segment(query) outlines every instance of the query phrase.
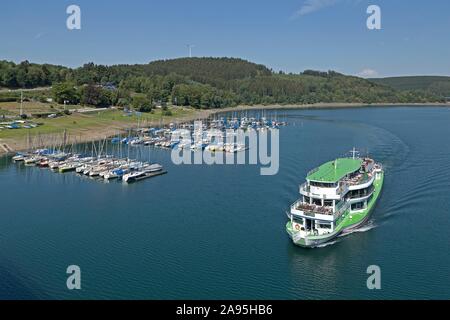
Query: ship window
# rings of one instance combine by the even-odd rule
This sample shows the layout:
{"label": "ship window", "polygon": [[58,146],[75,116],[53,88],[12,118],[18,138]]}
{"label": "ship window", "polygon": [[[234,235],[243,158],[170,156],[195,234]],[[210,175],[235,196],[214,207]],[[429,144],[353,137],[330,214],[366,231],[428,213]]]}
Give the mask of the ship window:
{"label": "ship window", "polygon": [[317,182],[311,181],[310,184],[311,186],[325,188],[333,188],[337,187],[337,184],[335,183],[331,183]]}
{"label": "ship window", "polygon": [[325,206],[333,206],[333,201],[331,200],[325,200],[324,203]]}
{"label": "ship window", "polygon": [[325,223],[320,223],[318,226],[318,228],[327,229],[331,229],[331,224]]}
{"label": "ship window", "polygon": [[352,204],[352,207],[351,205],[352,210],[359,210],[364,208],[364,203],[362,202],[357,202],[359,203]]}

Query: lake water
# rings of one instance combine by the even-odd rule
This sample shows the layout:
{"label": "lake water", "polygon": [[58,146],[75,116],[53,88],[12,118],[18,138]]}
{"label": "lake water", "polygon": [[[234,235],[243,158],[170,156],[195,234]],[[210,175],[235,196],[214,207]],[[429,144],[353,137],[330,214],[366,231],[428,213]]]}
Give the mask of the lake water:
{"label": "lake water", "polygon": [[[72,173],[57,174],[45,169],[12,164],[5,158],[0,159],[0,298],[65,299],[212,299],[341,299],[450,298],[450,182],[450,109],[435,107],[379,107],[353,109],[276,111],[277,118],[288,121],[289,125],[280,129],[280,172],[274,176],[260,176],[258,166],[176,166],[171,163],[170,151],[143,147],[132,149],[143,157],[164,165],[170,174],[129,185],[118,183],[101,183]],[[367,226],[324,247],[311,250],[294,246],[285,232],[286,210],[298,197],[298,187],[310,169],[344,154],[354,147],[367,152],[385,165],[386,177],[382,195]],[[66,267],[73,264],[81,266],[82,291],[69,291],[66,287]],[[368,265],[380,265],[382,290],[370,291],[366,286]]]}

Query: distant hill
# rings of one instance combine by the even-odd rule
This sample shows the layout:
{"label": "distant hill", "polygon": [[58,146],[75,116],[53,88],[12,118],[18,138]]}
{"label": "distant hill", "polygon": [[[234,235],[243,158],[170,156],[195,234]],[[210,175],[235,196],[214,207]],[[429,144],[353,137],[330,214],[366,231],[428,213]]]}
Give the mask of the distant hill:
{"label": "distant hill", "polygon": [[450,97],[450,77],[444,76],[405,76],[403,77],[394,77],[380,78],[368,79],[368,80],[378,84],[385,85],[393,88],[399,90],[421,90],[430,92],[437,95],[441,95],[446,97]]}
{"label": "distant hill", "polygon": [[[215,58],[211,57],[199,58],[183,58],[154,61],[144,65],[124,65],[110,66],[111,74],[132,74],[135,76],[142,76],[146,77],[175,75],[186,77],[197,82],[210,84],[214,86],[223,86],[225,82],[232,80],[254,78],[258,76],[269,76],[273,72],[263,65],[256,64],[242,59],[234,58]],[[110,79],[113,81],[116,79]]]}
{"label": "distant hill", "polygon": [[185,76],[203,79],[206,81],[218,79],[225,80],[229,80],[249,78],[253,78],[257,76],[266,76],[271,75],[271,71],[267,67],[240,59],[234,58],[178,58],[180,59],[162,60],[151,62],[145,67],[146,72],[152,74],[167,75],[171,73],[174,73]]}
{"label": "distant hill", "polygon": [[[275,72],[265,66],[236,58],[184,58],[154,61],[147,64],[105,66],[88,63],[78,68],[73,69],[61,66],[33,64],[26,61],[19,64],[0,60],[0,88],[33,88],[53,85],[53,97],[55,101],[69,101],[73,103],[98,103],[140,107],[144,110],[150,110],[152,105],[169,103],[200,108],[219,108],[244,104],[310,104],[323,102],[332,103],[385,103],[442,102],[447,92],[448,79],[436,78],[427,82],[420,77],[412,77],[402,82],[400,78],[366,80],[355,76],[349,76],[332,71],[323,71],[307,70],[298,74]],[[46,101],[45,92],[35,98]],[[6,96],[4,101],[12,101],[16,97]]]}

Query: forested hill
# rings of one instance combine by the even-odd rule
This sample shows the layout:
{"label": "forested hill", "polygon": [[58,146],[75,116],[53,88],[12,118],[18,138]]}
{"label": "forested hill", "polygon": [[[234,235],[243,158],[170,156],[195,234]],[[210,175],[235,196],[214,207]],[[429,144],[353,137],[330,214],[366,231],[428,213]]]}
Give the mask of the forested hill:
{"label": "forested hill", "polygon": [[266,76],[271,75],[271,71],[263,65],[258,65],[241,59],[231,58],[182,58],[178,59],[153,61],[144,67],[145,71],[147,75],[155,74],[164,75],[175,73],[205,82],[211,82],[217,80],[217,79],[226,81],[231,80],[249,78],[253,78],[257,76]]}
{"label": "forested hill", "polygon": [[26,61],[19,64],[0,60],[0,88],[28,88],[52,86],[54,98],[58,101],[68,100],[72,103],[78,103],[104,106],[112,104],[137,106],[146,110],[151,109],[152,105],[169,103],[204,108],[218,108],[243,104],[306,104],[324,102],[386,103],[391,102],[405,103],[412,102],[434,102],[443,101],[443,95],[423,90],[400,90],[353,76],[348,76],[332,71],[324,72],[309,70],[296,74],[276,73],[266,67],[240,59],[230,58],[182,58],[178,59],[154,61],[148,64],[106,66],[89,63],[79,68],[73,69],[61,66],[32,64]]}
{"label": "forested hill", "polygon": [[386,85],[398,90],[420,90],[427,91],[433,93],[437,95],[442,95],[446,97],[450,97],[450,77],[444,76],[406,76],[402,77],[394,77],[380,78],[368,79],[376,84]]}

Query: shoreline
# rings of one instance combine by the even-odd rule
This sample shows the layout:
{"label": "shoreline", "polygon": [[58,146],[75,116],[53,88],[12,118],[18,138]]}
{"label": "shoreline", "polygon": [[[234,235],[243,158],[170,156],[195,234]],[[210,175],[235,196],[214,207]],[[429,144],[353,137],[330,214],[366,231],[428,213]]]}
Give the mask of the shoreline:
{"label": "shoreline", "polygon": [[304,110],[313,109],[336,109],[355,108],[378,107],[418,107],[425,106],[446,107],[450,107],[450,102],[445,103],[375,103],[371,104],[363,103],[323,103],[294,105],[282,105],[278,104],[270,105],[240,105],[235,107],[231,107],[217,110],[215,113],[229,112],[236,111],[259,110],[285,110],[306,109]]}
{"label": "shoreline", "polygon": [[[76,143],[86,143],[116,136],[119,134],[124,134],[129,130],[138,128],[138,123],[115,123],[107,128],[80,128],[79,132],[74,133],[68,132],[67,136],[76,140]],[[181,123],[193,121],[199,119],[205,119],[214,114],[214,110],[194,110],[193,114],[186,115],[182,117],[175,118],[166,118],[161,120],[149,121],[146,126],[152,126],[167,125],[171,123]],[[17,152],[24,152],[28,149],[26,138],[21,137],[20,139],[8,138],[0,139],[0,157],[6,156],[9,154],[13,154]],[[63,135],[63,130],[57,133],[40,134],[38,135],[40,140],[46,140],[46,138],[54,141],[56,135]],[[45,147],[45,144],[38,144],[33,145],[33,147],[38,148]],[[5,143],[8,149],[12,150],[7,153],[3,146]],[[69,140],[70,145],[71,140]]]}
{"label": "shoreline", "polygon": [[[355,108],[378,107],[419,107],[423,106],[446,107],[450,107],[450,102],[448,103],[377,103],[373,104],[355,103],[320,103],[314,104],[292,105],[242,105],[220,109],[195,110],[195,112],[182,118],[174,118],[156,122],[149,122],[148,125],[166,125],[172,123],[188,122],[202,119],[206,119],[213,115],[230,112],[236,112],[262,110],[290,110],[301,109],[305,110],[320,109],[336,109]],[[114,136],[120,133],[124,133],[128,130],[137,128],[138,124],[121,124],[105,129],[80,129],[83,131],[76,136],[77,143],[83,143],[96,141]],[[24,151],[27,147],[25,141],[21,142],[16,139],[0,139],[0,157],[17,152]],[[11,150],[8,153],[2,145],[6,144],[6,148]],[[44,146],[42,145],[36,145],[37,148]],[[48,134],[53,136],[56,134]],[[45,137],[45,134],[40,136]]]}

